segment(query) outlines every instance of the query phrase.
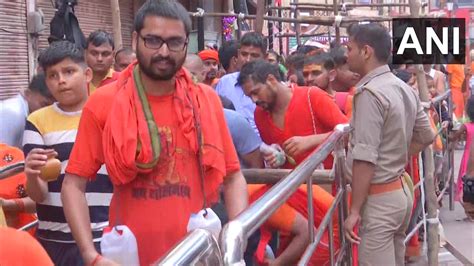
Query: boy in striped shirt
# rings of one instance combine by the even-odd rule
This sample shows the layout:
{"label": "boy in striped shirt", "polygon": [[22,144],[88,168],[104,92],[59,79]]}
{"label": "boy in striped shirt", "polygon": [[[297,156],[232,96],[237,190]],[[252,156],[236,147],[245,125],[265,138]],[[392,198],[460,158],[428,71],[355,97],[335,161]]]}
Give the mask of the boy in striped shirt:
{"label": "boy in striped shirt", "polygon": [[[64,170],[68,163],[69,156],[75,141],[82,109],[87,100],[87,85],[92,76],[92,71],[87,66],[84,60],[83,51],[66,41],[54,43],[40,55],[39,61],[45,72],[47,85],[52,94],[57,101],[53,105],[40,109],[29,115],[26,125],[23,142],[23,149],[26,157],[25,162],[25,171],[27,178],[27,193],[37,204],[38,223],[37,238],[48,253],[55,265],[83,265],[81,254],[74,240],[64,214],[60,193],[64,176]],[[112,196],[113,188],[104,166],[98,172],[95,180],[87,184],[86,191],[86,196],[90,214],[90,221],[94,242],[98,250],[102,233],[102,229],[108,225],[108,217],[110,200]],[[52,155],[61,161],[61,174],[57,180],[47,182],[40,178],[40,169]]]}

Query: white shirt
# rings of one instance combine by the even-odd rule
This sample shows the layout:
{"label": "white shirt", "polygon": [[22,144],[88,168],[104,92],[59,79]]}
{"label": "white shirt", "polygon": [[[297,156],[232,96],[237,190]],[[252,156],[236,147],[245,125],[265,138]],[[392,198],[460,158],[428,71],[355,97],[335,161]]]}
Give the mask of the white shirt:
{"label": "white shirt", "polygon": [[17,147],[21,149],[22,145],[23,133],[25,129],[25,125],[29,110],[27,100],[20,94],[16,95],[16,96],[0,101],[0,142],[8,145]]}

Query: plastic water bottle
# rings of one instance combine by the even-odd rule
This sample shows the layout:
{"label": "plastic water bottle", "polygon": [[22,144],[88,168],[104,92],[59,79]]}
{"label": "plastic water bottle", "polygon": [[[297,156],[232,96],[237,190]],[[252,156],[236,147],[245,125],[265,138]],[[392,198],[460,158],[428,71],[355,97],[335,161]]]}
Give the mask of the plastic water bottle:
{"label": "plastic water bottle", "polygon": [[285,164],[286,160],[285,152],[283,150],[278,144],[274,144],[268,145],[262,142],[262,143],[260,146],[260,150],[263,154],[267,155],[272,154],[276,157],[276,163],[275,167],[280,167]]}

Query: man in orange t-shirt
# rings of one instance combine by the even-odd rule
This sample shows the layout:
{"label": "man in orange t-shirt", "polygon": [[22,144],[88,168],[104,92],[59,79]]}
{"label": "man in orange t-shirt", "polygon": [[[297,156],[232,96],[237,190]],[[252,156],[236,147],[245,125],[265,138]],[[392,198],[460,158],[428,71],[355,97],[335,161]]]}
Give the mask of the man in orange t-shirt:
{"label": "man in orange t-shirt", "polygon": [[315,86],[327,92],[334,100],[342,112],[349,118],[352,116],[352,102],[353,96],[346,91],[350,88],[346,88],[340,83],[336,83],[338,76],[341,76],[336,69],[336,65],[332,56],[328,53],[321,53],[305,59],[303,74],[307,86]]}
{"label": "man in orange t-shirt", "polygon": [[[263,141],[268,144],[278,144],[284,149],[285,153],[293,158],[297,164],[301,163],[333,130],[336,125],[349,122],[347,118],[340,110],[332,98],[324,91],[316,87],[289,87],[281,82],[277,67],[263,60],[248,63],[242,68],[239,78],[239,82],[242,86],[245,94],[251,98],[257,105],[255,112],[255,121]],[[272,155],[267,155],[265,159],[273,168],[276,164],[276,158]],[[324,163],[326,169],[332,168],[332,158],[328,157]],[[282,168],[295,168],[288,161]]]}
{"label": "man in orange t-shirt", "polygon": [[136,237],[140,265],[150,265],[158,260],[185,236],[191,215],[218,202],[221,187],[228,216],[231,220],[246,207],[248,198],[245,179],[240,171],[239,163],[224,116],[219,97],[212,88],[202,84],[196,85],[189,74],[182,66],[185,59],[191,23],[188,11],[176,1],[146,1],[137,13],[138,27],[132,35],[138,62],[131,65],[121,72],[117,82],[104,86],[90,97],[83,110],[75,144],[69,159],[61,195],[70,227],[87,266],[94,262],[113,264],[109,259],[101,257],[92,242],[84,190],[88,182],[104,163],[114,187],[114,193],[110,207],[110,225],[126,225]]}
{"label": "man in orange t-shirt", "polygon": [[[288,201],[275,211],[261,227],[261,239],[255,255],[255,258],[260,265],[263,261],[263,249],[270,240],[271,231],[276,230],[280,233],[279,238],[280,244],[274,261],[266,261],[271,265],[292,265],[297,263],[305,249],[305,244],[309,241],[308,218],[308,211],[306,207],[307,197],[307,185],[302,185],[299,189]],[[314,223],[316,231],[330,207],[334,199],[333,196],[317,185],[313,185],[313,191]],[[310,265],[323,265],[328,263],[330,254],[328,249],[329,239],[326,228],[326,232],[322,238],[320,244],[317,249],[313,254],[310,261]],[[250,200],[253,203],[271,187],[266,185],[249,184],[248,188]],[[335,250],[339,249],[337,215],[333,215],[334,246]]]}
{"label": "man in orange t-shirt", "polygon": [[463,118],[464,112],[464,98],[462,85],[465,78],[464,65],[460,64],[447,64],[446,70],[448,73],[448,80],[452,95],[452,98],[455,106],[454,113],[457,119]]}

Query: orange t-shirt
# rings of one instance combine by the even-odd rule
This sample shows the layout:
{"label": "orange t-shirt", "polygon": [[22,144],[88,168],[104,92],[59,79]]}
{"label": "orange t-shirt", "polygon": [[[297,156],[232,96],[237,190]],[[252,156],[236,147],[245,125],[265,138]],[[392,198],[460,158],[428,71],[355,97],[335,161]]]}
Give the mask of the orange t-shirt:
{"label": "orange t-shirt", "polygon": [[448,64],[446,68],[447,72],[451,75],[450,87],[452,88],[461,89],[462,83],[464,82],[465,76],[464,69],[464,65],[460,64]]}
{"label": "orange t-shirt", "polygon": [[[292,227],[296,217],[296,210],[295,210],[287,204],[285,203],[272,214],[266,222],[265,224],[272,228],[285,233],[288,234],[292,231]],[[258,184],[251,184],[247,185],[249,197],[251,196],[259,190],[266,185]]]}
{"label": "orange t-shirt", "polygon": [[[26,175],[22,172],[4,179],[0,179],[0,198],[7,199],[14,199],[26,197]],[[0,167],[10,165],[24,160],[24,154],[20,149],[0,143]],[[23,212],[5,212],[6,218],[9,226],[17,229],[27,224],[32,222],[36,219],[35,215]]]}
{"label": "orange t-shirt", "polygon": [[45,266],[54,265],[47,253],[36,239],[27,233],[15,230],[15,229],[4,227],[0,229],[0,265],[36,265]]}
{"label": "orange t-shirt", "polygon": [[[260,133],[262,140],[268,144],[279,144],[281,147],[285,141],[294,136],[307,136],[315,134],[313,127],[312,116],[308,100],[308,93],[309,87],[301,87],[293,86],[293,94],[285,115],[284,129],[281,129],[274,124],[270,113],[257,106],[255,112],[255,122]],[[348,123],[348,119],[341,111],[331,96],[324,91],[316,87],[312,87],[310,93],[310,99],[315,121],[316,134],[321,134],[330,132],[334,130],[335,126],[339,124]],[[313,150],[310,150],[299,155],[294,158],[297,164],[301,163]],[[332,168],[332,157],[328,157],[324,163],[326,169]],[[295,167],[287,162],[282,168],[290,169]]]}
{"label": "orange t-shirt", "polygon": [[[161,143],[161,151],[158,164],[153,173],[139,176],[128,184],[114,187],[114,194],[110,207],[110,225],[123,224],[128,226],[137,239],[139,256],[141,265],[148,265],[156,261],[167,252],[186,235],[188,221],[191,214],[199,211],[203,206],[203,194],[199,172],[197,156],[191,149],[179,125],[179,121],[173,107],[173,95],[165,96],[148,96],[148,100],[159,131]],[[66,172],[88,178],[92,178],[103,162],[102,133],[106,120],[110,110],[117,88],[115,84],[103,86],[92,95],[83,110],[75,145],[70,157]],[[239,163],[222,111],[214,114],[219,125],[220,132],[215,132],[222,135],[223,148],[222,155],[226,160],[226,170],[228,174],[239,170]],[[217,191],[206,191],[208,205],[217,201],[219,196]],[[213,99],[212,105],[220,106],[215,110],[222,110],[217,94]],[[204,93],[216,93],[210,89]]]}

